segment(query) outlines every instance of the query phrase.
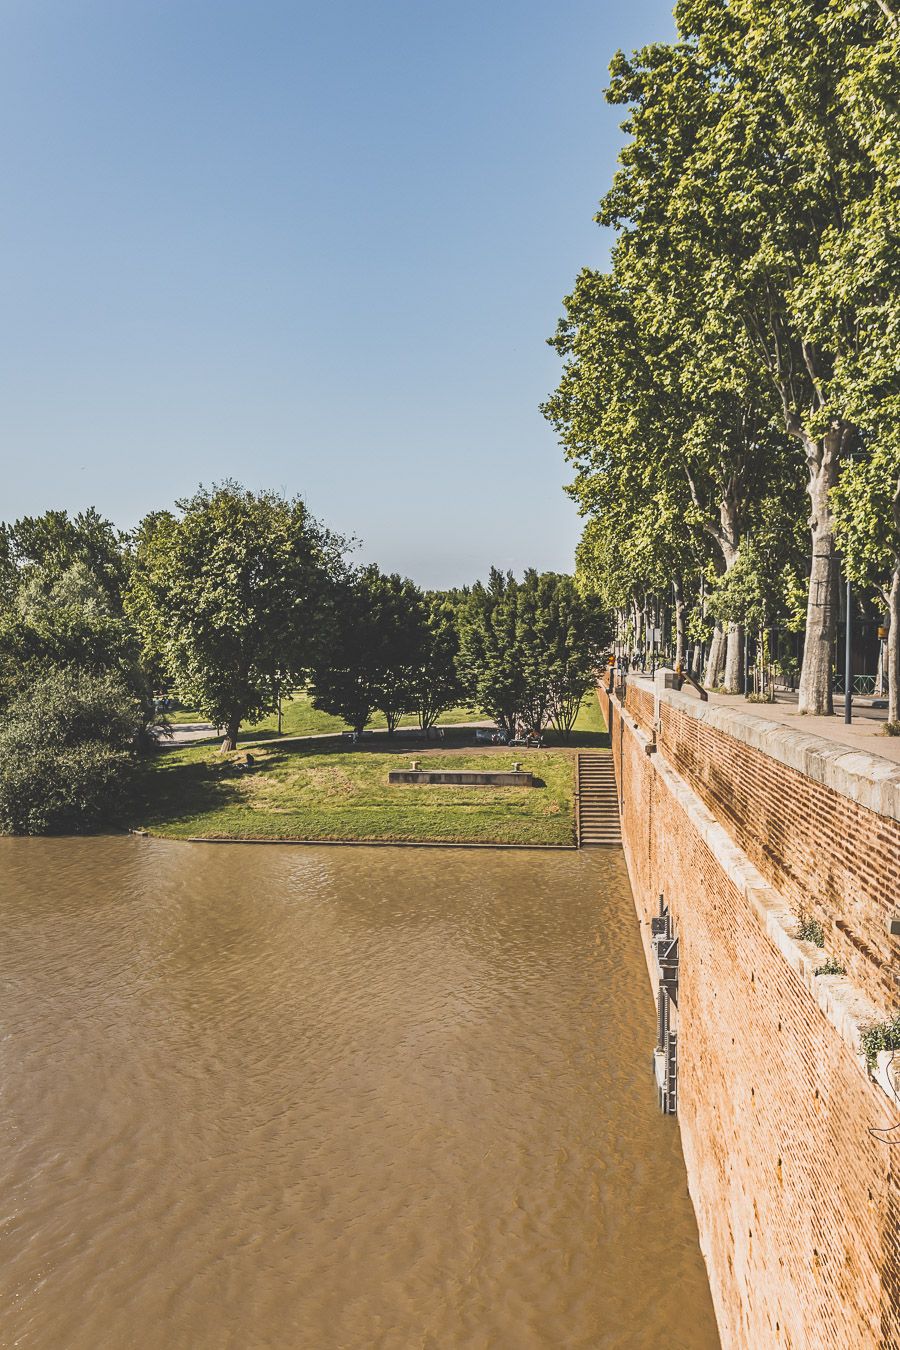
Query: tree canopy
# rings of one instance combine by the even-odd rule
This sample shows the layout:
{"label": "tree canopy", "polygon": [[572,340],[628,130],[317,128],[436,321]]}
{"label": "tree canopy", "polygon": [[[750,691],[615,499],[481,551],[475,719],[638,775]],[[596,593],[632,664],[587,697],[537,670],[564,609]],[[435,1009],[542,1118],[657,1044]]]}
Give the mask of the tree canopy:
{"label": "tree canopy", "polygon": [[323,637],[329,592],[342,570],[344,541],[313,520],[301,499],[270,492],[252,493],[230,481],[179,502],[177,512],[158,512],[144,519],[137,533],[127,607],[150,659],[161,661],[183,699],[225,730],[225,748],[234,748],[241,723],[275,710],[280,687],[301,685],[312,666]]}
{"label": "tree canopy", "polygon": [[[836,607],[838,485],[850,465],[873,456],[889,481],[898,394],[898,128],[896,100],[900,31],[890,6],[842,0],[684,0],[676,6],[679,39],[614,57],[607,98],[628,111],[619,168],[601,203],[597,222],[616,231],[610,273],[582,272],[552,342],[565,362],[559,387],[544,408],[577,472],[571,490],[588,522],[579,556],[582,579],[594,584],[615,565],[621,602],[640,606],[662,572],[687,583],[700,626],[716,617],[719,636],[710,645],[708,681],[719,683],[720,647],[725,644],[724,685],[736,691],[740,681],[741,626],[761,605],[749,603],[748,583],[765,561],[773,514],[783,519],[778,560],[753,588],[772,610],[787,605],[800,573],[808,578],[800,710],[830,711]],[[844,506],[840,536],[848,552],[854,512]],[[797,557],[795,522],[808,525],[805,560]],[[879,565],[883,581],[894,566],[882,548]]]}

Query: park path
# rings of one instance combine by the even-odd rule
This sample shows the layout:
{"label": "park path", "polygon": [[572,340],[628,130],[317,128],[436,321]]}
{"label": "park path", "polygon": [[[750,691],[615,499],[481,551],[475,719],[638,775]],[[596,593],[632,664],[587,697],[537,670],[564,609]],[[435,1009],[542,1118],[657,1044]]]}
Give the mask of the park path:
{"label": "park path", "polygon": [[[163,738],[160,743],[163,748],[173,748],[187,744],[216,738],[221,734],[220,729],[207,722],[172,724],[172,736]],[[283,736],[260,734],[258,741],[271,740],[279,744],[291,741],[329,741],[345,733],[332,731],[324,733],[311,733],[289,736]],[[489,721],[474,721],[463,723],[453,723],[441,728],[445,731],[470,731],[495,725]],[[419,731],[419,727],[401,727],[396,730],[394,738],[408,736],[415,738]],[[366,739],[389,735],[385,728],[376,728],[365,733]],[[441,742],[434,741],[435,749]]]}

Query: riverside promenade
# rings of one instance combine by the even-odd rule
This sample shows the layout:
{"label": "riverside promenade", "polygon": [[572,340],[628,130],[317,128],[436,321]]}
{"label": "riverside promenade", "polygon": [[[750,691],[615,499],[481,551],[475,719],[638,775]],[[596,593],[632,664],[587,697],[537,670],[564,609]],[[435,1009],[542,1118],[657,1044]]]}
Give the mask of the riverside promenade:
{"label": "riverside promenade", "polygon": [[[887,718],[887,707],[872,707],[873,703],[886,703],[886,699],[855,698],[852,707],[852,723],[845,724],[843,695],[835,695],[835,715],[829,716],[803,715],[798,711],[798,694],[779,691],[775,703],[751,703],[741,695],[730,695],[711,692],[708,700],[710,705],[727,707],[780,723],[799,733],[816,736],[900,763],[900,736],[887,736],[884,731]],[[682,692],[688,696],[700,697],[686,683]]]}

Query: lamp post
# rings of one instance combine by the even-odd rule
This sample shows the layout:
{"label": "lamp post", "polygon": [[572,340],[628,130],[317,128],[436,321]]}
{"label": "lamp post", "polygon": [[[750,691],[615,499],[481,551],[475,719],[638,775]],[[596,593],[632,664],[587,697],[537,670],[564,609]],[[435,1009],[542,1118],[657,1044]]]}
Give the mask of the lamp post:
{"label": "lamp post", "polygon": [[845,701],[844,718],[845,724],[852,724],[852,691],[851,656],[851,582],[848,574],[846,580],[845,645]]}

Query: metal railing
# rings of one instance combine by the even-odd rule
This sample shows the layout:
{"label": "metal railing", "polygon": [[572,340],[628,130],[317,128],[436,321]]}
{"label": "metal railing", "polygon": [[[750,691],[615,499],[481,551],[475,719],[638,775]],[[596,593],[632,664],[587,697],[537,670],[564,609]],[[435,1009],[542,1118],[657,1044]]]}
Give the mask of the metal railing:
{"label": "metal railing", "polygon": [[[864,696],[874,695],[876,691],[877,677],[873,675],[853,675],[852,680],[852,693]],[[843,672],[835,672],[833,676],[833,683],[832,687],[834,693],[845,693],[845,677]]]}

